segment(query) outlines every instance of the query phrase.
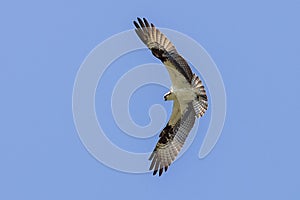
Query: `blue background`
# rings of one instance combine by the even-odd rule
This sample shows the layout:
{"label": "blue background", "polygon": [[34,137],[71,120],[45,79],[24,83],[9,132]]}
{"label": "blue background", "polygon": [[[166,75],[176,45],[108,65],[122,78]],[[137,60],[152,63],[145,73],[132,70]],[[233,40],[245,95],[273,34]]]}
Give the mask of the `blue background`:
{"label": "blue background", "polygon": [[[0,89],[1,93],[0,116],[1,123],[0,156],[0,199],[163,199],[300,199],[299,129],[300,89],[299,77],[300,73],[300,43],[299,34],[300,2],[290,0],[280,3],[272,1],[199,1],[195,2],[189,1],[180,2],[172,1],[47,1],[1,1],[0,6]],[[202,160],[198,159],[197,155],[204,136],[198,136],[186,153],[170,169],[165,175],[159,178],[148,174],[129,174],[116,171],[101,164],[88,153],[79,138],[73,122],[72,109],[72,90],[77,71],[85,57],[99,43],[114,34],[133,28],[132,21],[138,16],[146,17],[158,26],[169,28],[185,33],[200,43],[209,53],[216,63],[223,77],[227,94],[227,117],[221,138],[209,156]],[[145,87],[144,91],[150,90],[160,103],[170,110],[170,104],[165,104],[159,99],[166,89],[155,90]],[[157,62],[148,51],[139,54],[136,59],[144,56],[152,62]],[[144,113],[148,108],[141,102],[136,93],[136,106],[141,106]],[[156,138],[152,138],[143,151],[152,149]],[[113,123],[110,118],[100,119],[107,124]],[[131,146],[140,141],[134,139]],[[121,145],[123,140],[121,136],[118,141]],[[129,63],[125,71],[133,66]],[[207,127],[208,119],[202,123]],[[120,131],[113,127],[111,132]],[[138,122],[147,124],[147,120]]]}

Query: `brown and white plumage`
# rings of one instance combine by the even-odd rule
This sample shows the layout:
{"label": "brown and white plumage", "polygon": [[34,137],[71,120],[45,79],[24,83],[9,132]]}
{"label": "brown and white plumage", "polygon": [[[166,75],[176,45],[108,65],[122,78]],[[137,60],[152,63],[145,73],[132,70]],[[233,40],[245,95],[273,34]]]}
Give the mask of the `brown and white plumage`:
{"label": "brown and white plumage", "polygon": [[150,24],[144,17],[143,20],[137,17],[137,21],[133,22],[136,28],[135,31],[144,44],[149,48],[154,56],[161,60],[168,70],[172,83],[171,90],[164,96],[165,100],[173,100],[173,110],[169,122],[159,135],[159,139],[149,159],[151,161],[150,170],[154,170],[153,175],[159,172],[159,177],[165,169],[165,172],[171,164],[176,158],[194,124],[196,117],[200,117],[203,116],[208,107],[208,101],[205,89],[199,77],[192,73],[192,71],[185,59],[178,53],[174,46],[165,35],[163,35],[152,23]]}

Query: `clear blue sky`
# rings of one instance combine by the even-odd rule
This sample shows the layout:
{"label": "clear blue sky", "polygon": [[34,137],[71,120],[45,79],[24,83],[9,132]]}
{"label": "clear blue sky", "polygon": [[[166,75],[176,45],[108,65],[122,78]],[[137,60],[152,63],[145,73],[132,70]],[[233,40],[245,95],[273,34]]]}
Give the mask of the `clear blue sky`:
{"label": "clear blue sky", "polygon": [[[195,2],[153,1],[47,1],[28,1],[8,1],[0,3],[0,89],[1,93],[0,116],[1,123],[0,156],[0,199],[167,199],[206,199],[210,200],[225,199],[299,199],[300,173],[299,141],[300,83],[299,79],[300,69],[300,29],[299,25],[300,13],[300,2],[290,0],[280,3],[272,1],[199,1]],[[204,135],[198,134],[192,145],[187,151],[170,169],[162,178],[154,177],[150,174],[131,174],[119,172],[103,165],[89,154],[79,139],[73,120],[72,111],[72,96],[73,86],[77,71],[84,59],[95,46],[112,35],[132,28],[132,22],[137,16],[146,17],[159,26],[173,29],[185,33],[200,43],[209,53],[217,64],[223,78],[227,94],[227,117],[221,138],[209,156],[200,161],[197,156]],[[157,138],[152,138],[146,147],[139,144],[139,140],[129,140],[114,126],[111,117],[103,118],[99,115],[99,120],[107,124],[106,128],[118,136],[111,136],[114,141],[125,148],[152,149]],[[149,86],[149,90],[156,96],[155,103],[160,102],[165,89],[155,90]],[[147,111],[149,105],[143,105],[137,92],[135,106],[140,106],[143,111]],[[158,62],[149,52],[145,51],[136,58],[145,56],[148,61]],[[147,115],[134,117],[137,123],[147,124]],[[161,102],[166,108],[170,110],[170,104]],[[132,66],[125,62],[127,72]],[[208,122],[205,118],[202,122],[204,128]],[[97,110],[101,112],[100,102]]]}

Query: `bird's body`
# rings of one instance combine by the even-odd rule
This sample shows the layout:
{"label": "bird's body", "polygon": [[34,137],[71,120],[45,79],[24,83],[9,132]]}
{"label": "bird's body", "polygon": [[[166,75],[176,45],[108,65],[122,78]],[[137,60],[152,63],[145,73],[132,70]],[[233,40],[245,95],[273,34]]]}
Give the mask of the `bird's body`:
{"label": "bird's body", "polygon": [[150,157],[149,160],[151,160],[150,170],[154,170],[154,176],[158,171],[160,176],[164,169],[166,172],[168,168],[175,159],[182,147],[188,135],[194,124],[196,117],[203,116],[208,107],[208,101],[204,87],[199,77],[194,74],[186,61],[177,51],[174,46],[153,24],[149,24],[145,18],[142,19],[138,18],[138,22],[134,21],[135,30],[140,39],[144,42],[151,51],[154,56],[161,60],[166,67],[170,76],[172,83],[170,91],[163,96],[166,101],[173,100],[173,110],[169,122],[159,135],[159,140]]}

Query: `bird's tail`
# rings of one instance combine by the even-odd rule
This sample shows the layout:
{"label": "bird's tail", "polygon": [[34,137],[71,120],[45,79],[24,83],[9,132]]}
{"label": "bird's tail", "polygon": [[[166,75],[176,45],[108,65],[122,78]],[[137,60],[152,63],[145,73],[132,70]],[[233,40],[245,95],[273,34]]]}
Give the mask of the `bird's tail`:
{"label": "bird's tail", "polygon": [[205,89],[202,83],[202,82],[197,75],[193,74],[193,76],[191,84],[195,91],[196,95],[195,101],[194,99],[192,102],[193,106],[197,117],[199,117],[203,116],[208,107],[208,100]]}

